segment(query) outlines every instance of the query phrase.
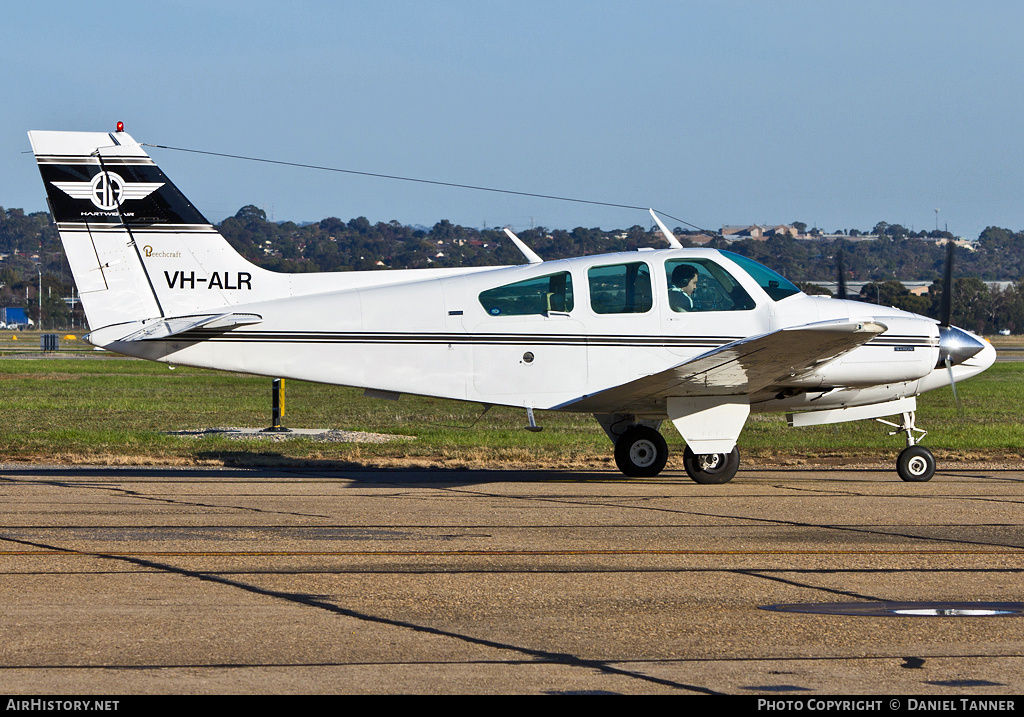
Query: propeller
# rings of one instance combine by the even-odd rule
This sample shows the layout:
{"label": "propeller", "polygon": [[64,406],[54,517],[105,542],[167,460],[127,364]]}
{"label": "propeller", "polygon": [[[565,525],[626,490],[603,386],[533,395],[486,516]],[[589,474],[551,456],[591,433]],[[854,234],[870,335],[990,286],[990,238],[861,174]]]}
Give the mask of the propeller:
{"label": "propeller", "polygon": [[953,278],[954,243],[948,239],[946,245],[947,248],[943,282],[943,291],[940,302],[940,327],[950,327],[951,323],[951,309]]}
{"label": "propeller", "polygon": [[952,368],[951,357],[947,355],[944,362],[948,373],[955,404],[957,408],[958,413],[962,413],[962,407],[956,387],[956,383]]}
{"label": "propeller", "polygon": [[837,254],[837,268],[838,272],[837,293],[837,298],[844,300],[848,297],[846,296],[845,275],[843,261],[843,253],[841,247]]}
{"label": "propeller", "polygon": [[970,334],[956,327],[951,325],[951,314],[953,283],[954,243],[947,239],[947,251],[944,272],[942,293],[940,301],[939,344],[939,359],[935,368],[945,367],[949,376],[950,384],[958,412],[962,409],[958,395],[952,367],[970,359],[984,348],[984,344]]}

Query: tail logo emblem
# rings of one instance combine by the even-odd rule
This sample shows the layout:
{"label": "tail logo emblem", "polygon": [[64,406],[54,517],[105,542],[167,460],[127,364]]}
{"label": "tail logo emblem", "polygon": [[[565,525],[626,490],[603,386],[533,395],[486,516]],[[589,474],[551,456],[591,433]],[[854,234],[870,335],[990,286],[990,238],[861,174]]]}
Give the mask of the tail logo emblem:
{"label": "tail logo emblem", "polygon": [[125,200],[136,200],[145,198],[161,187],[164,183],[144,183],[140,182],[132,183],[125,182],[122,177],[113,172],[100,172],[89,182],[52,182],[53,185],[75,199],[89,199],[96,208],[106,211],[116,210]]}

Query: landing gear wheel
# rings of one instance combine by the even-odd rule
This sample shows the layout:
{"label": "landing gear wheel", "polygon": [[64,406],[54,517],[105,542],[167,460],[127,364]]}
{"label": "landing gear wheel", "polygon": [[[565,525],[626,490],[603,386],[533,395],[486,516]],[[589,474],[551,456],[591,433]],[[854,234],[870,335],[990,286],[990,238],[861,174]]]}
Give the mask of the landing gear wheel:
{"label": "landing gear wheel", "polygon": [[919,445],[914,445],[906,448],[899,454],[897,461],[897,471],[902,481],[915,482],[924,482],[930,480],[934,475],[936,468],[935,458],[929,449]]}
{"label": "landing gear wheel", "polygon": [[616,464],[622,473],[629,477],[652,477],[658,475],[666,464],[668,456],[668,448],[665,440],[658,431],[646,426],[636,425],[626,430],[616,442],[614,452]]}
{"label": "landing gear wheel", "polygon": [[738,448],[734,447],[730,454],[694,454],[688,445],[684,452],[684,466],[687,473],[692,480],[700,484],[723,484],[729,482],[735,475],[738,469],[740,460]]}

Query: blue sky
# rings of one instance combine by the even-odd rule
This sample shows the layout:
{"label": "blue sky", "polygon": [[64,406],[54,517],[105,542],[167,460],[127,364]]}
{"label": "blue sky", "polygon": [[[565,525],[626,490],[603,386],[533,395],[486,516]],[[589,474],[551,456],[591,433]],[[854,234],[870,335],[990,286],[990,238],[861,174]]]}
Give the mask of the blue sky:
{"label": "blue sky", "polygon": [[[44,210],[44,193],[24,134],[29,129],[112,130],[118,119],[141,142],[662,209],[692,224],[716,229],[724,224],[804,222],[826,229],[871,229],[879,220],[925,230],[939,226],[973,238],[987,225],[1024,229],[1024,42],[1024,4],[1013,2],[776,2],[548,1],[198,2],[97,3],[44,1],[5,6],[0,41],[4,88],[0,112],[0,151],[6,170],[0,183],[0,206]],[[209,219],[219,221],[247,203],[258,204],[277,220],[311,221],[330,216],[430,225],[442,219],[469,226],[622,227],[651,224],[645,212],[430,186],[231,160],[153,149],[150,154]]]}

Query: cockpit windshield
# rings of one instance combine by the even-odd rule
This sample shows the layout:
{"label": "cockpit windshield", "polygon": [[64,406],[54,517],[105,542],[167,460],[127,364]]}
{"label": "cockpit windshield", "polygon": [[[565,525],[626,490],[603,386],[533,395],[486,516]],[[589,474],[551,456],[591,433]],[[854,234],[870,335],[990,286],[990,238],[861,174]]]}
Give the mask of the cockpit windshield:
{"label": "cockpit windshield", "polygon": [[729,251],[720,252],[735,263],[756,281],[773,300],[778,301],[801,292],[796,286],[776,272],[753,260]]}

